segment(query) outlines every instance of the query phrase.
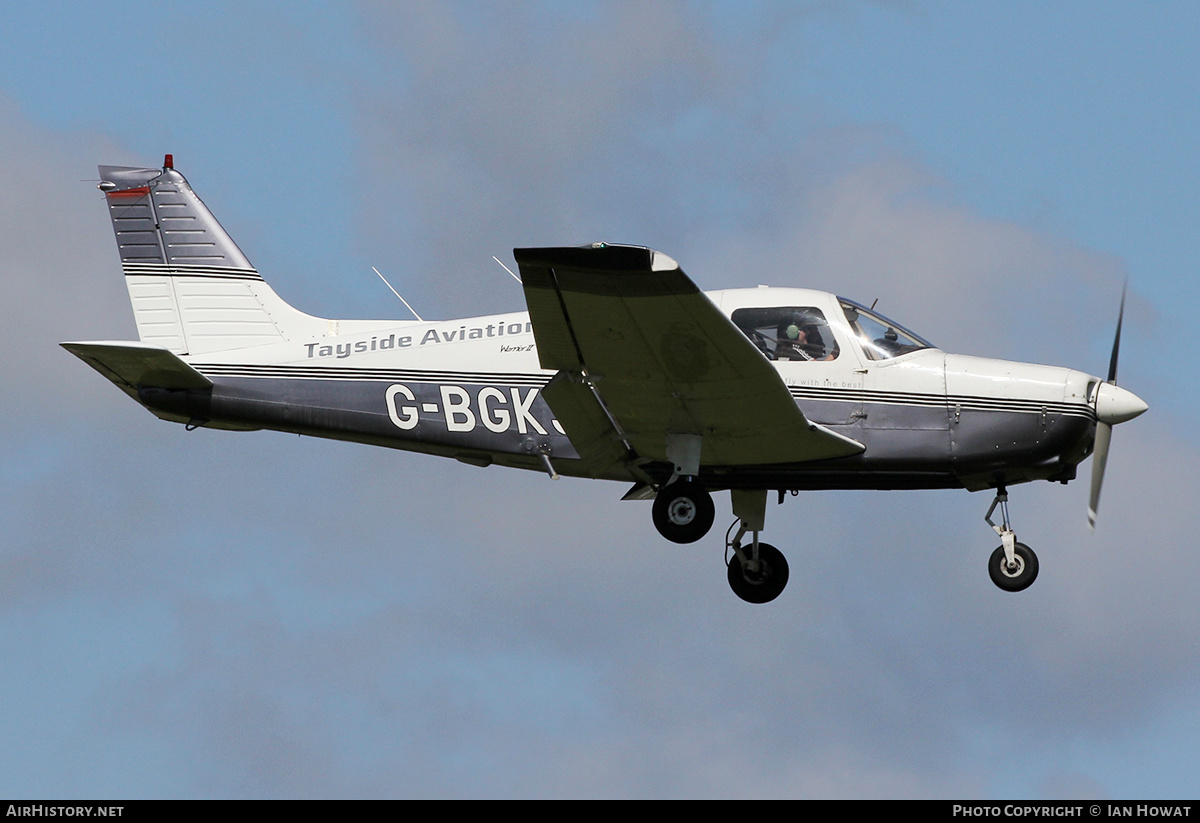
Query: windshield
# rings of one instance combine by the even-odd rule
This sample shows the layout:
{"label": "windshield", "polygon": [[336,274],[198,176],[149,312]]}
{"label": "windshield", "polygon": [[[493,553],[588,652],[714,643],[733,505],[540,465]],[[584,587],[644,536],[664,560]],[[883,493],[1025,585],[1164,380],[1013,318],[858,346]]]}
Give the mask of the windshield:
{"label": "windshield", "polygon": [[844,298],[838,298],[852,332],[859,341],[866,356],[872,360],[885,360],[922,349],[933,348],[933,344],[923,339],[891,320],[866,308],[855,302]]}

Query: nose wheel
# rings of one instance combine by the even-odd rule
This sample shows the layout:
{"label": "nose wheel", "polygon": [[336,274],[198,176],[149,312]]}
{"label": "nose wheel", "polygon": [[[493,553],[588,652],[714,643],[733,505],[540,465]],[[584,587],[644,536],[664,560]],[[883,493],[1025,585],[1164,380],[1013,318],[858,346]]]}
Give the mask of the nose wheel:
{"label": "nose wheel", "polygon": [[1014,558],[1011,564],[1007,561],[1004,546],[998,547],[991,555],[988,566],[989,575],[996,586],[1006,591],[1015,592],[1025,590],[1035,581],[1039,569],[1037,556],[1027,545],[1018,542],[1014,544],[1013,550]]}
{"label": "nose wheel", "polygon": [[[1027,545],[1017,542],[1008,517],[1008,496],[1004,486],[999,486],[994,500],[984,519],[1000,537],[1003,543],[991,555],[988,565],[989,575],[996,586],[1005,591],[1014,592],[1022,591],[1032,585],[1038,576],[1039,566],[1036,554]],[[1002,521],[1001,525],[994,524],[991,517],[997,507],[1001,509]]]}

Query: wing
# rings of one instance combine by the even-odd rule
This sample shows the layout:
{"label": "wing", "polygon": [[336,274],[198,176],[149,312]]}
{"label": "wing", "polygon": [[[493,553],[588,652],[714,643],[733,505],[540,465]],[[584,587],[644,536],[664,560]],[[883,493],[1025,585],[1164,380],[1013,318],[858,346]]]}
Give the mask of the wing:
{"label": "wing", "polygon": [[699,437],[702,466],[762,465],[813,461],[862,453],[863,444],[807,421],[772,365],[740,330],[697,288],[670,257],[646,248],[597,244],[586,247],[515,249],[542,367],[559,371],[543,394],[584,460],[599,469],[629,457],[626,447],[641,459],[667,460],[668,444],[676,434]]}

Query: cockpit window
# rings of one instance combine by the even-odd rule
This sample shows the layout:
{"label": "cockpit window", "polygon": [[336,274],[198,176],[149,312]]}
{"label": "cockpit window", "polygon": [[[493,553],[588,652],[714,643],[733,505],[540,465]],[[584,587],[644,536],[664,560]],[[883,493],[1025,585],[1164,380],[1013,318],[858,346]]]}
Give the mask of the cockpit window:
{"label": "cockpit window", "polygon": [[738,309],[732,313],[731,319],[763,353],[769,360],[809,361],[827,361],[835,359],[840,352],[822,311],[814,307],[754,307]]}
{"label": "cockpit window", "polygon": [[932,344],[885,317],[876,313],[850,300],[838,298],[852,332],[858,339],[866,356],[872,360],[885,360],[925,348],[933,348]]}

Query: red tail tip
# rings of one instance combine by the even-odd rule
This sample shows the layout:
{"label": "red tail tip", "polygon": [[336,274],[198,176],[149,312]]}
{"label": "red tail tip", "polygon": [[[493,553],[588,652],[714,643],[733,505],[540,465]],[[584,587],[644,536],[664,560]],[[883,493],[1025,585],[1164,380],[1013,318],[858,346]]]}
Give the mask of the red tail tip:
{"label": "red tail tip", "polygon": [[166,154],[164,158],[163,166],[164,170],[173,169],[173,154]]}

